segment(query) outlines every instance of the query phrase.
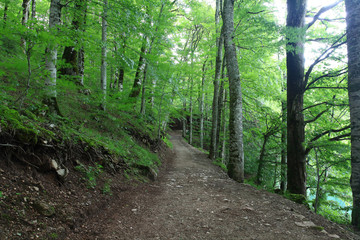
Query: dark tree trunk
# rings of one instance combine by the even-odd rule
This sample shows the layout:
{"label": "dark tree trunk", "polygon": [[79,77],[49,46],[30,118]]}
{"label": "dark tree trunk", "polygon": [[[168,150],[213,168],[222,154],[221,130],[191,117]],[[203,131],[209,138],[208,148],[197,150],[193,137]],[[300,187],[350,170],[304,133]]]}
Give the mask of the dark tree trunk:
{"label": "dark tree trunk", "polygon": [[282,121],[283,125],[281,129],[281,176],[280,189],[283,194],[285,192],[287,188],[286,173],[287,165],[286,167],[287,161],[286,150],[286,131],[285,127],[286,119],[286,104],[284,100],[282,102]]}
{"label": "dark tree trunk", "polygon": [[296,32],[296,39],[294,39],[293,34],[288,34],[287,39],[287,91],[287,162],[288,170],[287,168],[288,190],[292,193],[306,195],[306,164],[305,159],[306,155],[304,145],[305,136],[304,129],[304,117],[302,112],[303,108],[304,80],[304,55],[305,25],[306,0],[288,0],[287,3],[288,8],[287,25],[289,32]]}
{"label": "dark tree trunk", "polygon": [[237,182],[244,182],[244,163],[243,140],[242,107],[242,96],[238,63],[236,53],[236,48],[233,41],[234,25],[233,17],[234,11],[234,0],[225,0],[224,3],[223,17],[224,39],[226,63],[229,80],[230,109],[229,128],[230,137],[229,144],[229,152],[228,175]]}
{"label": "dark tree trunk", "polygon": [[32,0],[32,4],[31,7],[32,5],[31,10],[31,18],[34,19],[36,18],[36,0]]}
{"label": "dark tree trunk", "polygon": [[5,28],[7,20],[7,14],[9,1],[5,1],[5,4],[3,16],[3,23],[4,23],[3,27]]}
{"label": "dark tree trunk", "polygon": [[141,90],[141,73],[144,66],[144,57],[146,50],[146,37],[144,37],[143,44],[141,48],[138,64],[138,66],[135,75],[133,86],[130,94],[129,97],[130,98],[136,99],[139,95]]}
{"label": "dark tree trunk", "polygon": [[352,169],[351,178],[351,185],[353,197],[352,224],[358,228],[360,228],[360,96],[360,40],[360,2],[357,0],[345,0],[347,15],[346,19],[347,25],[347,36],[348,58],[348,86],[350,109],[351,131],[351,165]]}
{"label": "dark tree trunk", "polygon": [[[75,46],[65,46],[62,58],[67,65],[59,70],[61,75],[65,75],[71,77],[78,77],[77,82],[78,84],[83,85],[83,81],[84,63],[83,59],[84,57],[84,48],[82,47],[78,53]],[[72,24],[72,30],[76,32],[80,30],[84,31],[84,27],[86,19],[87,5],[87,1],[81,0],[76,0],[75,5],[75,10],[73,19]],[[75,44],[78,44],[78,37],[75,38]]]}
{"label": "dark tree trunk", "polygon": [[257,172],[256,179],[256,183],[257,185],[261,185],[262,184],[263,176],[262,176],[264,165],[265,167],[265,162],[264,158],[266,150],[266,146],[268,141],[269,135],[265,134],[264,137],[262,148],[260,152],[258,167]]}

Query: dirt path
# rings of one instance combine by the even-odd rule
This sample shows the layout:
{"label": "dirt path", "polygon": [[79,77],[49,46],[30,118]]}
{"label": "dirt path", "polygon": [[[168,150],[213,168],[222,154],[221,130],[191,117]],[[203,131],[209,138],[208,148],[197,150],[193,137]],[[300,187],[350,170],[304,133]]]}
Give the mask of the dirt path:
{"label": "dirt path", "polygon": [[[211,164],[206,155],[185,143],[178,133],[174,133],[171,140],[174,146],[174,160],[166,173],[156,181],[144,187],[139,187],[141,191],[136,193],[128,199],[118,199],[117,204],[104,209],[104,215],[94,220],[93,224],[97,223],[98,227],[95,231],[91,223],[87,226],[90,230],[79,239],[177,239],[287,239],[359,239],[357,236],[330,222],[310,212],[303,206],[296,204],[277,195],[257,190],[249,185],[236,183],[230,179],[217,167]],[[315,225],[313,226],[301,226],[299,225]]]}

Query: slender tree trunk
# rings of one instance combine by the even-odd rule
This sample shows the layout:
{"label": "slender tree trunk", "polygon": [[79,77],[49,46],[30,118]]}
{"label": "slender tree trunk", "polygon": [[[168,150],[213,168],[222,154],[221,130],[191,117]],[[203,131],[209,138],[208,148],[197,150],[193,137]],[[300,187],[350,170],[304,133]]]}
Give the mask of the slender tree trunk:
{"label": "slender tree trunk", "polygon": [[226,145],[227,127],[226,121],[227,105],[227,89],[224,89],[224,105],[222,113],[222,128],[221,126],[222,131],[222,135],[223,135],[220,152],[220,156],[222,160],[222,161],[225,165],[226,155]]}
{"label": "slender tree trunk", "polygon": [[233,20],[234,8],[234,0],[225,0],[224,3],[223,17],[224,39],[227,71],[229,78],[230,109],[229,130],[230,135],[229,146],[229,152],[228,175],[235,180],[239,182],[244,182],[244,163],[243,140],[242,108],[242,96],[238,63],[236,53],[236,48],[233,40],[234,24]]}
{"label": "slender tree trunk", "polygon": [[[287,165],[286,147],[286,129],[283,127],[282,126],[281,131],[281,176],[280,189],[283,194],[286,190],[287,186],[286,178],[286,172],[287,168],[286,163]],[[282,104],[282,121],[283,125],[284,127],[285,126],[286,120],[286,105],[285,101],[282,101],[281,106]]]}
{"label": "slender tree trunk", "polygon": [[189,122],[189,144],[192,145],[193,141],[193,101],[192,97],[193,93],[193,79],[191,76],[190,83],[190,91],[189,108],[190,113]]}
{"label": "slender tree trunk", "polygon": [[107,75],[106,71],[107,67],[107,40],[107,18],[108,2],[107,0],[103,0],[104,7],[103,11],[102,22],[102,44],[103,44],[102,48],[101,67],[101,85],[103,97],[102,104],[102,109],[105,110],[106,108],[106,104],[107,84]]}
{"label": "slender tree trunk", "polygon": [[316,168],[317,183],[316,190],[315,199],[314,208],[314,212],[317,213],[319,205],[320,191],[320,168],[318,156],[316,149],[317,148],[314,148],[315,152]]}
{"label": "slender tree trunk", "polygon": [[78,58],[77,56],[78,61],[77,66],[78,64],[79,81],[79,85],[84,86],[84,78],[85,56],[85,51],[83,45],[78,52]]}
{"label": "slender tree trunk", "polygon": [[31,18],[34,20],[36,17],[36,0],[32,0],[31,11]]}
{"label": "slender tree trunk", "polygon": [[[146,81],[147,73],[148,63],[145,63],[145,66],[143,74],[142,88],[141,101],[141,106],[140,113],[141,115],[145,115],[146,99]],[[149,51],[150,53],[150,50]]]}
{"label": "slender tree trunk", "polygon": [[7,20],[7,16],[8,8],[9,0],[6,0],[5,3],[3,17],[3,25],[4,23],[3,28],[5,28]]}
{"label": "slender tree trunk", "polygon": [[[22,7],[23,11],[22,20],[22,25],[25,26],[26,26],[27,23],[29,18],[30,10],[30,0],[23,0]],[[23,49],[24,53],[26,53],[26,40],[23,38],[21,38],[21,42]]]}
{"label": "slender tree trunk", "polygon": [[348,59],[348,86],[350,109],[351,131],[351,165],[352,169],[351,174],[351,185],[353,196],[352,225],[353,225],[360,229],[360,97],[360,70],[360,27],[360,2],[357,0],[345,0],[347,15],[346,19],[347,25],[347,37]]}
{"label": "slender tree trunk", "polygon": [[[46,50],[46,57],[45,59],[46,63],[46,67],[48,74],[45,80],[45,95],[44,102],[48,105],[50,112],[61,115],[57,102],[57,93],[56,89],[57,71],[56,65],[57,59],[57,47],[56,43],[50,42]],[[51,0],[50,8],[49,25],[50,30],[55,30],[59,24],[60,26],[61,10],[62,6],[59,0]]]}
{"label": "slender tree trunk", "polygon": [[268,134],[265,134],[264,137],[262,148],[260,152],[258,167],[257,172],[256,179],[256,183],[257,185],[261,185],[262,184],[263,176],[262,176],[264,165],[265,167],[265,162],[264,158],[266,150],[266,147],[268,140],[269,137]]}
{"label": "slender tree trunk", "polygon": [[213,160],[216,158],[217,148],[217,144],[216,146],[217,141],[216,136],[217,136],[218,118],[219,120],[218,116],[219,88],[219,82],[221,71],[221,66],[223,43],[222,32],[221,30],[219,34],[220,9],[221,7],[221,2],[220,0],[216,0],[216,1],[215,24],[217,36],[216,40],[217,52],[215,68],[214,87],[213,101],[212,110],[212,126],[211,130],[210,141],[209,158]]}
{"label": "slender tree trunk", "polygon": [[202,79],[201,87],[200,100],[200,137],[200,146],[203,150],[204,146],[204,103],[205,95],[204,90],[206,74],[206,64],[207,60],[204,61],[202,71],[203,72]]}
{"label": "slender tree trunk", "polygon": [[292,193],[306,195],[306,155],[304,145],[305,136],[304,127],[303,105],[304,85],[304,57],[305,25],[306,0],[288,0],[287,3],[288,8],[287,25],[290,32],[296,31],[297,35],[295,40],[292,33],[287,36],[288,41],[287,46],[287,101],[287,166],[288,190]]}
{"label": "slender tree trunk", "polygon": [[221,126],[222,122],[221,121],[222,111],[224,103],[224,81],[222,80],[220,84],[219,94],[218,101],[217,125],[216,130],[216,147],[215,158],[219,157],[220,151],[219,152],[220,144],[220,138]]}

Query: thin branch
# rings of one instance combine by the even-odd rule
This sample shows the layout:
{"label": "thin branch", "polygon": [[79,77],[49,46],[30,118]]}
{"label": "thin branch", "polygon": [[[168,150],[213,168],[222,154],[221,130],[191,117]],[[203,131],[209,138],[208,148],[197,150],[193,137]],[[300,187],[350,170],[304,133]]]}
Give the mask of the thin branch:
{"label": "thin branch", "polygon": [[346,90],[349,88],[345,87],[310,87],[306,89],[341,89]]}
{"label": "thin branch", "polygon": [[[308,90],[310,87],[312,85],[318,81],[319,80],[323,78],[330,77],[337,77],[347,73],[347,68],[348,67],[344,68],[333,73],[328,73],[318,77],[313,80],[306,86],[304,91]],[[307,84],[307,81],[306,82]]]}
{"label": "thin branch", "polygon": [[[306,154],[310,152],[309,151],[315,147],[313,144],[313,142],[317,141],[317,140],[326,135],[330,133],[334,133],[341,132],[350,128],[350,125],[347,126],[340,129],[331,129],[323,132],[317,135],[310,140],[308,146],[305,151]],[[348,133],[332,138],[333,140],[331,141],[335,141],[340,137],[344,137],[343,135],[347,136]]]}
{"label": "thin branch", "polygon": [[344,1],[343,0],[339,0],[339,1],[333,3],[327,6],[323,7],[317,12],[313,18],[313,20],[307,25],[307,29],[309,29],[319,18],[321,14],[329,10],[330,10],[336,6],[340,3]]}
{"label": "thin branch", "polygon": [[305,126],[306,124],[314,122],[318,119],[325,113],[330,109],[326,109],[321,112],[314,118],[310,120],[304,121]]}
{"label": "thin branch", "polygon": [[[319,63],[326,59],[339,47],[345,44],[347,42],[345,41],[343,42],[338,44],[338,42],[346,36],[346,33],[339,38],[327,49],[315,60],[313,64],[311,64],[308,70],[305,75],[305,82],[304,86],[307,86],[308,88],[307,84],[311,73],[314,67]],[[306,91],[306,88],[305,89]]]}

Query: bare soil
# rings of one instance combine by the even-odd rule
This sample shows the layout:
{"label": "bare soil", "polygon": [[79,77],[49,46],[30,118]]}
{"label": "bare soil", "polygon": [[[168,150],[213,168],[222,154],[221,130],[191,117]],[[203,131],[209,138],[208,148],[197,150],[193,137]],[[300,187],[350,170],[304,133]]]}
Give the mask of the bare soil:
{"label": "bare soil", "polygon": [[301,239],[305,240],[324,239],[360,239],[360,237],[347,230],[343,227],[329,221],[318,215],[314,214],[305,207],[288,200],[279,195],[259,190],[246,184],[240,184],[232,180],[218,167],[213,165],[204,153],[189,145],[183,140],[179,132],[172,134],[173,152],[171,156],[172,160],[167,168],[157,181],[139,187],[125,200],[115,201],[104,209],[101,215],[86,224],[90,232],[71,235],[67,239],[187,239]]}
{"label": "bare soil", "polygon": [[[3,196],[0,200],[0,239],[67,239],[71,240],[116,239],[178,239],[286,239],[360,239],[358,235],[354,234],[345,227],[331,222],[309,211],[305,206],[290,201],[279,195],[260,190],[246,184],[240,184],[232,180],[218,167],[212,164],[205,154],[185,142],[178,131],[172,134],[173,151],[160,151],[164,164],[156,181],[143,184],[127,180],[117,174],[104,173],[98,183],[95,189],[87,189],[79,173],[71,172],[70,177],[65,183],[58,182],[52,173],[40,174],[30,167],[16,163],[5,164],[6,161],[0,161],[0,185]],[[36,211],[34,202],[44,202],[54,207],[55,213],[51,216],[45,216]],[[101,193],[102,185],[111,178],[112,196]]]}

